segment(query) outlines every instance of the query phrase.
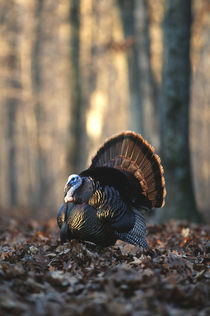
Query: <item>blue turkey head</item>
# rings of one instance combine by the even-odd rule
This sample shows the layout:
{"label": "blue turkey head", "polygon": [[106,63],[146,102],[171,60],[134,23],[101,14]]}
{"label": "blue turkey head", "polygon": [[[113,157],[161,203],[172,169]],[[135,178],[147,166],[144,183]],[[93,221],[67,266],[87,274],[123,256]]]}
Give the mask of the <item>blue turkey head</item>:
{"label": "blue turkey head", "polygon": [[64,202],[67,203],[73,201],[73,196],[75,192],[82,184],[82,179],[79,175],[75,174],[73,174],[69,176],[65,186],[64,189]]}

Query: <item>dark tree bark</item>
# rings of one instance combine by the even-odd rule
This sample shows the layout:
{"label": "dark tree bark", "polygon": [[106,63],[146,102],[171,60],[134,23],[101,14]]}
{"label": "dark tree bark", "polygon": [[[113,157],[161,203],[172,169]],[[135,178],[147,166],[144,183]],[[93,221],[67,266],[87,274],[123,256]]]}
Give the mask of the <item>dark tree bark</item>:
{"label": "dark tree bark", "polygon": [[161,213],[164,220],[171,218],[183,218],[191,220],[197,220],[198,218],[192,186],[189,145],[189,100],[190,78],[190,60],[189,56],[190,42],[191,12],[191,0],[171,0],[166,3],[165,19],[163,24],[164,38],[163,67],[162,78],[161,105],[161,141],[162,151],[161,155],[165,172],[167,192],[166,206]]}
{"label": "dark tree bark", "polygon": [[[16,137],[17,127],[16,123],[17,113],[19,109],[21,96],[19,92],[21,91],[20,73],[20,69],[18,51],[18,42],[16,34],[17,30],[19,30],[20,26],[16,17],[16,8],[15,4],[12,0],[10,3],[1,6],[0,22],[1,28],[5,33],[9,35],[3,43],[2,48],[5,48],[5,41],[7,44],[7,56],[1,56],[0,61],[0,66],[4,69],[3,76],[1,73],[1,83],[3,86],[1,93],[5,98],[1,102],[1,107],[5,108],[2,118],[1,125],[6,129],[2,132],[7,142],[7,146],[3,147],[4,142],[1,138],[1,155],[5,156],[5,161],[1,169],[1,174],[6,173],[2,169],[7,169],[7,173],[3,183],[1,182],[6,190],[4,192],[1,196],[1,201],[7,201],[8,205],[13,207],[17,202],[18,189],[17,180],[17,167],[16,162],[17,150]],[[2,26],[5,20],[5,15],[10,22],[11,23],[4,28]]]}
{"label": "dark tree bark", "polygon": [[10,143],[8,155],[9,169],[8,168],[9,183],[10,201],[10,206],[15,206],[15,205],[17,201],[17,179],[15,159],[16,157],[15,134],[15,128],[16,112],[16,108],[18,105],[18,101],[20,101],[15,98],[8,98],[6,104],[8,111],[8,135],[9,143]]}
{"label": "dark tree bark", "polygon": [[83,111],[82,106],[82,94],[81,89],[82,87],[81,82],[80,59],[79,60],[80,52],[80,1],[76,0],[71,1],[70,8],[70,25],[71,29],[70,46],[70,82],[71,86],[70,109],[70,125],[69,142],[67,154],[67,164],[70,171],[71,169],[73,173],[79,170],[79,163],[81,148],[81,136],[84,132],[83,128],[84,124],[82,124]]}
{"label": "dark tree bark", "polygon": [[32,85],[32,91],[34,98],[34,111],[36,123],[36,147],[38,159],[36,161],[37,180],[36,193],[34,197],[34,203],[36,203],[36,199],[43,200],[43,196],[45,191],[46,185],[45,183],[47,179],[45,174],[46,166],[46,162],[43,156],[41,148],[41,142],[42,134],[41,136],[42,119],[43,115],[42,114],[42,105],[40,101],[41,90],[43,82],[42,81],[41,53],[41,48],[42,42],[40,34],[42,34],[43,30],[43,4],[44,6],[43,0],[39,0],[36,4],[35,11],[35,22],[36,20],[35,29],[35,39],[32,46],[31,59],[32,77],[31,75]]}

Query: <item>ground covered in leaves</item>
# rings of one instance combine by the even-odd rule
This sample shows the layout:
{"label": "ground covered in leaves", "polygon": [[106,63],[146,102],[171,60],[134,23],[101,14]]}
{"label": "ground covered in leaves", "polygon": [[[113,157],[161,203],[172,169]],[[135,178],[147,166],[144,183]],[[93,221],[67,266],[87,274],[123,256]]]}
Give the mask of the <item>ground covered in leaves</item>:
{"label": "ground covered in leaves", "polygon": [[173,222],[166,225],[149,225],[148,230],[148,237],[150,250],[144,251],[137,247],[119,241],[115,246],[104,249],[89,243],[74,241],[60,245],[58,230],[54,219],[43,224],[33,221],[26,223],[20,220],[5,220],[1,217],[0,234],[0,315],[63,315],[87,316],[120,315],[124,316],[135,315],[172,315],[176,316],[183,315],[205,316],[210,315],[210,272],[209,268],[210,250],[209,231],[207,226]]}

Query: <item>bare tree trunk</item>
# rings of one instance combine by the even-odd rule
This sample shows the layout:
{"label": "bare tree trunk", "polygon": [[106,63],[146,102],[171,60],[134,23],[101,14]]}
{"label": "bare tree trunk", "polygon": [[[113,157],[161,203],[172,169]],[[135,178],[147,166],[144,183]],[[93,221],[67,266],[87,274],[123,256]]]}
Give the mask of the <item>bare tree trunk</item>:
{"label": "bare tree trunk", "polygon": [[127,43],[127,48],[126,52],[128,67],[129,93],[130,112],[131,112],[129,124],[131,128],[140,133],[144,135],[145,128],[144,125],[144,113],[142,93],[141,84],[141,75],[140,66],[138,60],[138,54],[143,53],[138,51],[139,45],[139,39],[143,34],[136,34],[135,15],[135,0],[128,1],[124,0],[119,0],[119,5],[123,27],[125,39]]}
{"label": "bare tree trunk", "polygon": [[190,127],[190,134],[193,176],[196,200],[198,208],[206,221],[210,222],[210,156],[209,136],[210,134],[210,75],[210,39],[209,35],[210,25],[210,5],[209,1],[197,1],[193,3],[199,7],[196,9],[193,28],[193,39],[192,50],[193,54],[192,58],[194,66],[194,72],[192,77],[191,96]]}
{"label": "bare tree trunk", "polygon": [[145,0],[141,1],[135,0],[135,10],[134,14],[135,20],[135,25],[136,39],[138,55],[138,63],[139,75],[140,79],[139,84],[140,96],[143,107],[144,133],[145,138],[150,142],[158,149],[160,145],[160,135],[159,126],[158,105],[156,96],[157,92],[157,87],[152,73],[151,62],[151,46],[149,28],[150,24],[148,13],[148,2]]}
{"label": "bare tree trunk", "polygon": [[16,204],[17,200],[17,181],[16,166],[15,162],[16,158],[15,134],[15,128],[16,112],[16,108],[18,105],[19,101],[15,98],[8,97],[6,104],[8,112],[8,117],[7,115],[8,121],[8,129],[9,149],[8,154],[9,172],[8,177],[9,175],[8,181],[9,179],[9,187],[8,189],[10,193],[10,206],[14,206]]}
{"label": "bare tree trunk", "polygon": [[191,14],[191,0],[171,0],[166,3],[166,7],[164,23],[164,42],[163,65],[162,80],[161,103],[161,140],[163,165],[165,169],[165,174],[167,190],[167,195],[166,206],[163,210],[162,217],[165,220],[169,218],[183,218],[191,220],[198,220],[192,186],[192,181],[190,163],[189,140],[189,99],[190,77],[190,60],[189,56],[190,38]]}
{"label": "bare tree trunk", "polygon": [[79,162],[81,155],[82,147],[81,140],[82,136],[85,132],[84,121],[84,106],[82,102],[82,84],[81,80],[80,57],[79,59],[80,53],[80,0],[72,0],[70,7],[70,25],[71,29],[70,50],[70,83],[71,87],[70,108],[70,128],[68,144],[67,156],[67,160],[69,171],[74,172],[79,172]]}
{"label": "bare tree trunk", "polygon": [[35,36],[34,41],[32,44],[31,59],[32,75],[31,80],[32,78],[32,93],[34,97],[34,112],[36,123],[36,146],[37,156],[36,165],[37,175],[36,198],[43,200],[43,195],[45,191],[45,182],[47,178],[45,174],[46,166],[42,153],[41,146],[41,139],[42,113],[41,98],[40,98],[42,86],[42,80],[41,57],[41,49],[42,43],[40,34],[42,34],[43,30],[43,0],[39,0],[36,2],[35,13],[35,19],[36,23],[34,29]]}
{"label": "bare tree trunk", "polygon": [[130,111],[131,113],[129,127],[140,133],[156,147],[159,147],[159,134],[157,108],[156,109],[157,103],[155,104],[156,89],[152,74],[151,67],[150,44],[148,9],[146,0],[141,1],[131,0],[133,1],[120,0],[119,4],[122,20],[125,37],[128,44],[128,48],[126,52],[128,65],[129,95]]}
{"label": "bare tree trunk", "polygon": [[[1,181],[1,186],[3,189],[0,195],[2,203],[6,203],[10,206],[14,206],[17,201],[17,171],[16,160],[17,152],[16,135],[17,129],[16,120],[21,101],[21,95],[20,70],[18,50],[18,40],[16,36],[16,30],[18,30],[20,26],[16,17],[17,9],[13,0],[9,3],[1,4],[0,25],[4,24],[5,15],[10,22],[10,24],[3,28],[1,26],[1,36],[8,34],[8,37],[2,38],[1,44],[0,65],[2,70],[1,79],[2,90],[1,97],[1,114],[0,112],[2,133],[1,147],[1,166],[0,166],[2,177]],[[3,54],[7,51],[7,55]]]}

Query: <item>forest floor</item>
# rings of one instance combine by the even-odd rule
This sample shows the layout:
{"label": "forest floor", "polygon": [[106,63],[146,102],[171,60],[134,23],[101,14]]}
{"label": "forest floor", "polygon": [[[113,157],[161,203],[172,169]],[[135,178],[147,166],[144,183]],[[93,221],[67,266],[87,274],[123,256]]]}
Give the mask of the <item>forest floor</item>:
{"label": "forest floor", "polygon": [[165,225],[148,225],[148,238],[150,250],[144,251],[138,247],[118,241],[115,246],[107,248],[100,248],[90,243],[74,241],[61,245],[59,239],[59,232],[54,218],[46,223],[39,223],[33,220],[27,222],[16,219],[9,219],[5,222],[5,217],[0,219],[0,315],[62,315],[89,316],[118,315],[123,316],[170,315],[177,316],[186,315],[205,316],[210,315],[210,271],[209,267],[210,252],[209,227],[202,225],[197,225],[178,222],[171,222]]}

